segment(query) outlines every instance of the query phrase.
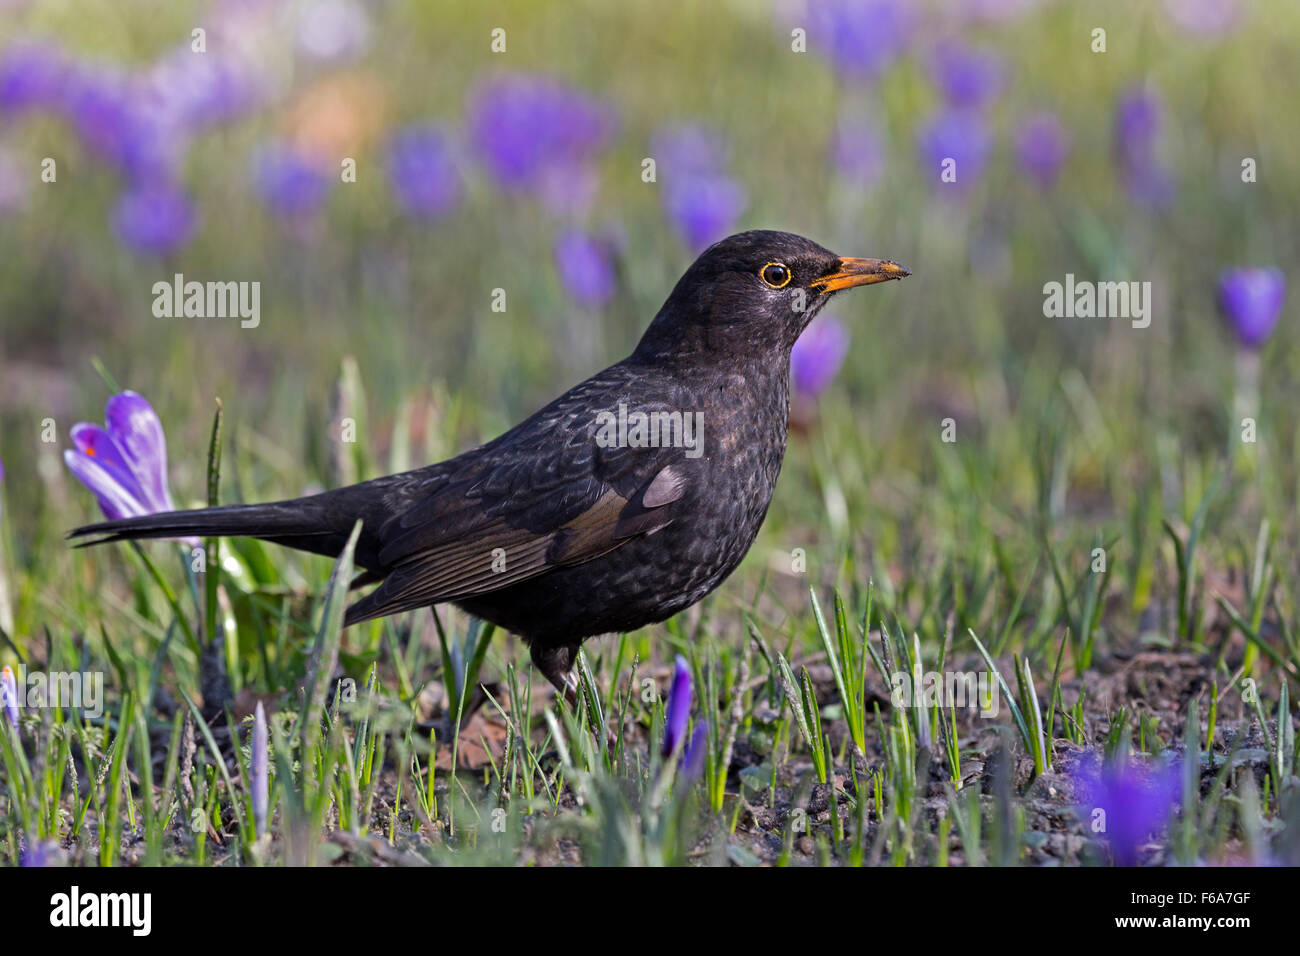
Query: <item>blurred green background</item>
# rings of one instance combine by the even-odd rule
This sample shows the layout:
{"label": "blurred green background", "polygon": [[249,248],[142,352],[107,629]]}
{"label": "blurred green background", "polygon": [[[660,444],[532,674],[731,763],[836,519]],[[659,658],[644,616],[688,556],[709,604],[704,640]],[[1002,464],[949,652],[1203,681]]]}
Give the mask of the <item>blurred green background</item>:
{"label": "blurred green background", "polygon": [[[847,547],[922,621],[995,572],[1007,595],[1037,566],[1044,537],[1072,548],[1079,568],[1094,537],[1120,541],[1115,578],[1125,616],[1109,626],[1133,636],[1170,560],[1159,530],[1162,517],[1188,519],[1225,455],[1234,471],[1211,511],[1218,565],[1228,576],[1269,515],[1286,577],[1296,572],[1297,362],[1291,307],[1259,355],[1259,445],[1242,447],[1233,410],[1243,349],[1215,305],[1221,271],[1236,266],[1294,268],[1300,160],[1293,92],[1300,87],[1300,7],[1288,0],[1248,3],[688,3],[143,2],[103,4],[6,0],[0,26],[0,440],[14,632],[29,640],[45,622],[79,622],[95,603],[111,554],[68,551],[60,534],[98,512],[58,459],[73,421],[100,421],[108,390],[90,360],[154,403],[168,433],[172,490],[180,505],[201,503],[213,396],[223,399],[231,448],[223,499],[263,500],[438,458],[492,437],[573,383],[628,353],[707,232],[769,227],[802,233],[844,254],[895,258],[913,271],[912,279],[839,299],[828,311],[852,336],[842,370],[824,393],[799,396],[787,469],[745,583],[797,546],[809,549],[813,577],[832,581]],[[252,91],[215,119],[198,116],[212,101],[179,108],[177,128],[152,129],[141,79],[189,54],[193,28],[206,29],[206,54]],[[443,131],[457,198],[435,214],[412,215],[395,191],[390,149],[405,128],[432,121]],[[1065,277],[1152,282],[1155,314],[1147,330],[1116,319],[1045,319],[1042,285]],[[261,282],[261,321],[155,318],[152,285],[179,272],[189,279]],[[161,177],[190,203],[184,239],[146,250],[121,221],[123,195]],[[491,156],[554,150],[564,190],[502,182]],[[365,391],[357,457],[338,451],[339,377],[349,355]],[[613,287],[594,305],[564,275],[563,236],[580,235]],[[142,176],[97,110],[176,149]],[[72,105],[39,83],[41,57],[56,58],[93,92]],[[509,136],[512,91],[535,83],[549,90],[516,144]],[[600,116],[601,133],[550,138],[568,120],[566,95]],[[305,166],[278,179],[257,164],[268,144],[287,144]],[[1060,126],[1036,152],[1030,118],[1047,114]],[[959,183],[940,183],[936,157],[959,155]],[[138,101],[129,108],[93,100],[100,83]],[[711,143],[699,169],[689,140],[698,133]],[[356,159],[356,183],[340,182],[341,158]],[[57,183],[40,181],[42,158],[57,160]],[[1257,160],[1257,182],[1241,182],[1242,158]],[[306,193],[287,215],[277,189]],[[940,442],[942,419],[955,420],[957,443]],[[643,182],[643,158],[658,160],[658,181]],[[41,442],[42,421],[57,422],[57,444]],[[1092,52],[1095,27],[1106,29],[1106,53]],[[492,52],[493,29],[505,29],[506,52]],[[495,288],[507,290],[507,310],[492,311]]]}

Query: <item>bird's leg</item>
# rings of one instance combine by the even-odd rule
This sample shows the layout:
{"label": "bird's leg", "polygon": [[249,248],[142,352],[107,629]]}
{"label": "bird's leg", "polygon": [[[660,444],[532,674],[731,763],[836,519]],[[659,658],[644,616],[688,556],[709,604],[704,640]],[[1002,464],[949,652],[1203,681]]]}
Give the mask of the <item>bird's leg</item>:
{"label": "bird's leg", "polygon": [[535,667],[542,673],[558,692],[564,695],[572,703],[576,703],[577,680],[570,673],[578,649],[577,645],[546,646],[534,643],[530,649],[530,656]]}
{"label": "bird's leg", "polygon": [[[577,709],[581,691],[580,682],[571,669],[578,650],[578,645],[555,647],[544,647],[534,644],[530,652],[534,664],[548,679],[571,708]],[[606,743],[612,752],[618,745],[618,735],[607,725],[605,729]]]}

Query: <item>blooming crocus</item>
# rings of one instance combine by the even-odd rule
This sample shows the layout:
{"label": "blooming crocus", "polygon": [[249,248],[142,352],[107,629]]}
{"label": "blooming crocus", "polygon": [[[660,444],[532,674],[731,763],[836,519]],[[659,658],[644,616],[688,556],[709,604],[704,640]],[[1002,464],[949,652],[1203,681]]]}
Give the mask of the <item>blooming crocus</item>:
{"label": "blooming crocus", "polygon": [[122,195],[115,208],[112,217],[114,229],[121,240],[129,247],[138,252],[151,255],[165,254],[185,245],[192,237],[197,221],[197,215],[193,205],[182,190],[163,181],[132,188]]}
{"label": "blooming crocus", "polygon": [[[918,132],[918,145],[927,176],[932,177],[934,182],[964,190],[981,177],[991,151],[992,140],[987,125],[976,112],[965,110],[946,110],[932,117]],[[950,182],[941,178],[949,164],[950,159],[954,165],[950,167],[955,178]]]}
{"label": "blooming crocus", "polygon": [[106,518],[111,520],[173,510],[174,506],[168,489],[165,439],[161,424],[155,412],[143,397],[131,390],[110,397],[106,407],[106,428],[84,422],[73,425],[70,434],[76,448],[63,451],[65,463],[77,478],[95,495]]}
{"label": "blooming crocus", "polygon": [[40,42],[24,42],[8,47],[0,57],[0,111],[18,114],[34,109],[51,109],[57,107],[62,100],[68,75],[68,62],[60,49]]}
{"label": "blooming crocus", "polygon": [[602,307],[612,299],[617,287],[615,271],[605,244],[581,231],[576,229],[564,231],[557,240],[555,248],[556,267],[565,289],[574,300],[581,305],[594,308]]}
{"label": "blooming crocus", "polygon": [[554,167],[571,168],[607,143],[616,123],[612,108],[580,91],[548,77],[529,74],[509,74],[487,83],[474,94],[469,106],[469,132],[472,143],[496,182],[507,189],[538,189]]}
{"label": "blooming crocus", "polygon": [[665,709],[665,720],[664,735],[661,752],[664,757],[671,755],[680,743],[684,741],[690,716],[692,700],[692,683],[691,672],[687,661],[682,655],[676,655],[674,674],[667,703]]}
{"label": "blooming crocus", "polygon": [[669,220],[691,250],[697,252],[733,232],[737,221],[747,205],[746,189],[730,177],[724,175],[690,176],[684,181],[664,186],[664,201]]}
{"label": "blooming crocus", "polygon": [[947,42],[938,46],[932,55],[930,63],[930,73],[948,105],[955,108],[984,108],[998,95],[1003,81],[1003,62],[993,53],[976,49],[956,42]]}
{"label": "blooming crocus", "polygon": [[795,393],[814,400],[823,393],[837,374],[846,356],[850,339],[847,329],[834,317],[823,315],[815,319],[795,343],[791,355],[791,372]]}
{"label": "blooming crocus", "polygon": [[1286,280],[1279,268],[1233,268],[1220,273],[1218,287],[1218,305],[1221,313],[1245,349],[1260,349],[1274,331],[1285,302]]}
{"label": "blooming crocus", "polygon": [[1158,94],[1146,87],[1132,87],[1122,93],[1117,103],[1114,123],[1115,143],[1116,150],[1122,161],[1131,162],[1147,158],[1152,151],[1163,120],[1163,103]]}
{"label": "blooming crocus", "polygon": [[1016,138],[1016,154],[1018,165],[1027,176],[1041,187],[1048,188],[1054,184],[1069,153],[1070,143],[1067,132],[1054,114],[1045,111],[1028,116],[1020,125]]}
{"label": "blooming crocus", "polygon": [[1139,204],[1156,207],[1167,205],[1174,197],[1174,178],[1157,157],[1156,146],[1164,115],[1163,102],[1157,93],[1145,87],[1135,87],[1124,91],[1117,104],[1114,125],[1115,151],[1121,174],[1130,197]]}
{"label": "blooming crocus", "polygon": [[1080,812],[1096,832],[1104,836],[1110,846],[1117,866],[1132,866],[1137,864],[1140,850],[1151,835],[1163,829],[1170,816],[1181,787],[1179,767],[1168,766],[1146,773],[1137,765],[1127,762],[1122,765],[1114,765],[1082,773],[1078,779],[1079,791],[1082,801]]}
{"label": "blooming crocus", "polygon": [[284,144],[274,143],[257,150],[253,159],[253,180],[255,189],[263,201],[283,220],[299,221],[315,213],[328,197],[332,181],[319,166],[295,149]]}
{"label": "blooming crocus", "polygon": [[94,65],[79,65],[70,72],[60,107],[89,151],[104,161],[110,163],[137,182],[148,182],[176,173],[185,145],[185,137],[168,123],[166,113],[157,108],[138,79],[111,68]]}
{"label": "blooming crocus", "polygon": [[455,207],[461,198],[462,186],[449,135],[441,128],[431,125],[415,125],[407,128],[398,133],[389,147],[387,168],[391,185],[398,202],[407,214],[416,218],[429,219],[445,215]]}
{"label": "blooming crocus", "polygon": [[809,49],[827,57],[836,71],[848,80],[865,80],[877,77],[905,50],[916,22],[915,9],[905,0],[822,0],[811,5],[809,11],[808,41]]}
{"label": "blooming crocus", "polygon": [[251,791],[255,831],[255,835],[259,838],[267,832],[269,804],[269,785],[268,764],[269,738],[265,712],[262,702],[258,701],[255,707],[250,771],[251,775]]}
{"label": "blooming crocus", "polygon": [[728,152],[722,139],[710,129],[694,124],[676,124],[658,130],[651,139],[651,156],[656,160],[657,178],[662,187],[662,202],[670,223],[692,251],[697,252],[734,231],[735,224],[747,205],[747,194],[743,187],[726,172]]}
{"label": "blooming crocus", "polygon": [[19,720],[19,700],[15,676],[12,668],[7,665],[0,669],[0,706],[11,726],[17,729]]}

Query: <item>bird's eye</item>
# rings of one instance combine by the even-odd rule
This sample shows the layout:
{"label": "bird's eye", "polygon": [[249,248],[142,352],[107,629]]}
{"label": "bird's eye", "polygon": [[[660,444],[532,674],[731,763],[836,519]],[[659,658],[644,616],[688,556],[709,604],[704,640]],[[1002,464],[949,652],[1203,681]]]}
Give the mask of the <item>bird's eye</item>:
{"label": "bird's eye", "polygon": [[760,273],[761,279],[770,287],[774,289],[782,289],[791,282],[791,272],[784,264],[772,262],[765,265]]}

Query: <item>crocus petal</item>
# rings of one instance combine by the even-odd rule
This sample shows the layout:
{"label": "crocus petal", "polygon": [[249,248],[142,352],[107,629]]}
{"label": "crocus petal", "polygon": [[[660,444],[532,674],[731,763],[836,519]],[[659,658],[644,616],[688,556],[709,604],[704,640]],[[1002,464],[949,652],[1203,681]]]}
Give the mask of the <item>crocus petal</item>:
{"label": "crocus petal", "polygon": [[823,315],[815,320],[796,342],[791,355],[791,372],[796,393],[815,399],[826,389],[836,376],[846,356],[850,339],[847,329],[834,317]]}
{"label": "crocus petal", "polygon": [[388,174],[394,193],[405,212],[413,217],[427,219],[437,218],[453,210],[461,198],[462,186],[449,133],[436,125],[419,125],[406,128],[395,137],[388,154]]}
{"label": "crocus petal", "polygon": [[1080,792],[1086,802],[1080,808],[1085,818],[1104,821],[1103,835],[1110,846],[1116,865],[1133,866],[1139,862],[1141,849],[1151,835],[1162,830],[1170,817],[1180,789],[1179,770],[1174,767],[1158,768],[1151,772],[1145,772],[1135,764],[1127,764],[1082,772],[1079,778]]}
{"label": "crocus petal", "polygon": [[69,431],[77,453],[96,462],[107,479],[120,488],[122,494],[136,502],[141,509],[145,509],[146,495],[124,450],[104,428],[90,423],[78,423]]}
{"label": "crocus petal", "polygon": [[672,687],[668,692],[668,704],[664,712],[663,737],[663,753],[666,758],[686,735],[686,725],[690,720],[690,666],[681,654],[677,654],[676,665],[672,675]]}
{"label": "crocus petal", "polygon": [[142,503],[149,512],[168,511],[174,508],[167,484],[166,445],[162,425],[153,409],[145,399],[133,391],[126,391],[110,398],[106,410],[106,420],[109,433],[122,452],[143,494]]}
{"label": "crocus petal", "polygon": [[669,218],[688,246],[700,252],[709,245],[734,231],[735,224],[747,205],[747,193],[739,183],[724,175],[691,175],[666,187],[663,192],[664,202]]}
{"label": "crocus petal", "polygon": [[671,754],[680,741],[684,738],[689,720],[692,698],[692,681],[689,666],[684,657],[677,655],[675,662],[675,671],[665,712],[665,732],[662,752],[664,756]]}
{"label": "crocus petal", "polygon": [[149,512],[135,495],[118,480],[118,476],[106,469],[100,461],[76,451],[69,449],[64,451],[64,461],[69,470],[95,495],[106,518],[110,520],[144,515]]}
{"label": "crocus petal", "polygon": [[1225,270],[1219,278],[1218,301],[1220,310],[1238,337],[1242,345],[1248,348],[1260,348],[1272,334],[1285,302],[1286,283],[1284,274],[1278,268],[1239,268]]}
{"label": "crocus petal", "polygon": [[568,166],[603,149],[618,122],[611,106],[550,77],[528,74],[511,74],[491,80],[476,91],[469,104],[469,136],[491,176],[506,189],[533,189],[538,187],[546,169],[554,164]]}
{"label": "crocus petal", "polygon": [[617,278],[605,245],[598,240],[578,230],[568,230],[558,238],[555,248],[556,267],[565,288],[572,298],[581,305],[598,308],[607,304],[616,292]]}

